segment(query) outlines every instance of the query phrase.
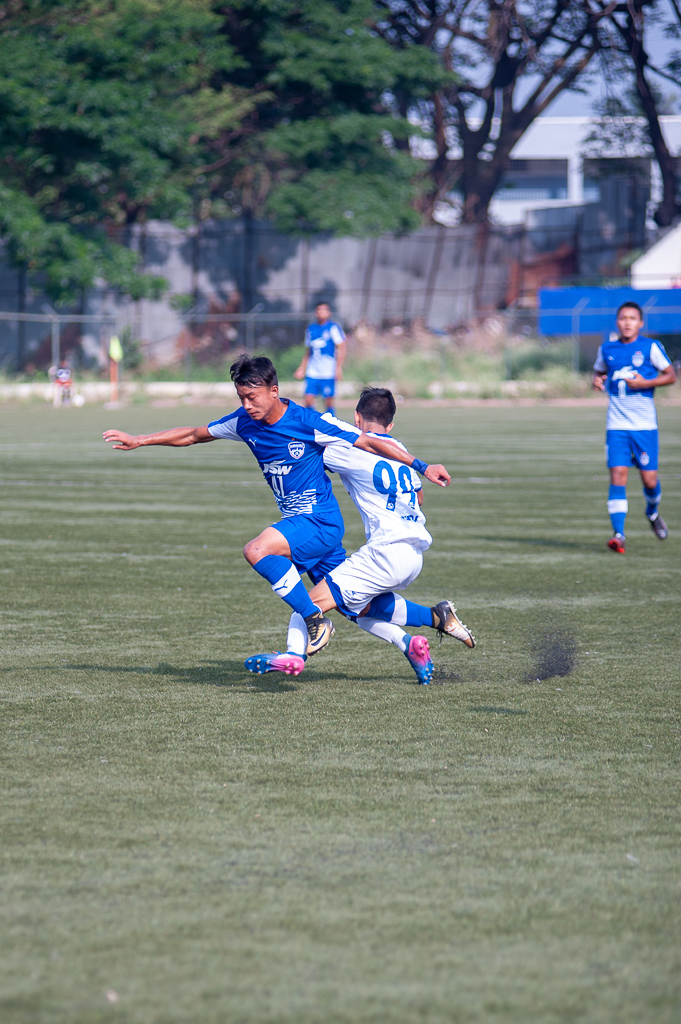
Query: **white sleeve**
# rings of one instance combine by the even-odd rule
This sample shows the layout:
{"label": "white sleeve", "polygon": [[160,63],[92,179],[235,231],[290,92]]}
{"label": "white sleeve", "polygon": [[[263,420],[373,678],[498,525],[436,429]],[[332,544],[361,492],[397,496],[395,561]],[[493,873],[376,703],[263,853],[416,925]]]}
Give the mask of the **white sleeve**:
{"label": "white sleeve", "polygon": [[601,373],[607,371],[607,366],[603,358],[602,351],[602,346],[599,346],[593,368],[595,373]]}
{"label": "white sleeve", "polygon": [[314,429],[314,436],[315,442],[321,446],[326,446],[339,439],[348,442],[352,445],[354,441],[362,432],[355,426],[337,419],[328,412],[319,418],[324,422],[329,425],[329,433],[316,427]]}
{"label": "white sleeve", "polygon": [[650,360],[653,366],[659,371],[665,370],[669,366],[671,361],[669,360],[663,347],[656,342],[652,343],[650,351]]}
{"label": "white sleeve", "polygon": [[333,442],[328,444],[324,450],[324,462],[325,468],[332,472],[337,472],[348,469],[351,463],[352,454],[355,450],[353,446],[345,441],[334,439]]}
{"label": "white sleeve", "polygon": [[243,442],[245,443],[244,439],[239,435],[236,429],[237,419],[235,414],[231,414],[213,422],[208,425],[208,429],[211,435],[216,438]]}
{"label": "white sleeve", "polygon": [[333,323],[330,329],[330,334],[335,346],[338,346],[344,343],[345,339],[345,334],[337,323]]}

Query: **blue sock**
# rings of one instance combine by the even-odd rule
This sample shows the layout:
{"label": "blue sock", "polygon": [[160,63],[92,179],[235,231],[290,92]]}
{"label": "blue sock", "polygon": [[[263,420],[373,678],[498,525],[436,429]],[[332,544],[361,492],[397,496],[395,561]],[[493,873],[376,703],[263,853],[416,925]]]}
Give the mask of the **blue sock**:
{"label": "blue sock", "polygon": [[628,508],[628,502],[626,496],[626,487],[610,484],[607,506],[614,533],[624,535],[624,524]]}
{"label": "blue sock", "polygon": [[658,508],[661,498],[661,485],[659,479],[654,488],[643,487],[643,493],[647,501],[646,510],[646,516],[650,519],[656,518],[658,513]]}
{"label": "blue sock", "polygon": [[312,602],[297,570],[290,560],[284,556],[268,555],[260,559],[252,568],[271,583],[273,591],[280,597],[294,610],[305,618],[319,611],[318,607]]}
{"label": "blue sock", "polygon": [[427,626],[433,628],[433,619],[431,609],[406,600],[397,594],[393,593],[384,593],[373,599],[366,614],[369,617],[403,626]]}

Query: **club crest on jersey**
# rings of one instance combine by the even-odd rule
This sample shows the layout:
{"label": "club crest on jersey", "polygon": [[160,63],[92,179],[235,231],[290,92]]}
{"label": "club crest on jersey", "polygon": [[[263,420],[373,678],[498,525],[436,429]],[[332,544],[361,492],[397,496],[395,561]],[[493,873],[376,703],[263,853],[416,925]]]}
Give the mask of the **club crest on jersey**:
{"label": "club crest on jersey", "polygon": [[639,367],[643,364],[644,360],[644,354],[640,351],[636,351],[632,358],[632,363],[635,367]]}
{"label": "club crest on jersey", "polygon": [[291,441],[288,445],[288,450],[290,454],[293,458],[297,460],[301,458],[305,451],[305,446],[304,442],[298,441]]}

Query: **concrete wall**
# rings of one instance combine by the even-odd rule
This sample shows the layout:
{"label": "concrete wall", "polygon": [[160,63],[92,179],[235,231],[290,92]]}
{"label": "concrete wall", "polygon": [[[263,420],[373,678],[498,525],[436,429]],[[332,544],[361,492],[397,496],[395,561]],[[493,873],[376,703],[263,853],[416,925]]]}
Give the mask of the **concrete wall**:
{"label": "concrete wall", "polygon": [[[526,226],[431,226],[405,236],[385,235],[371,239],[329,237],[294,238],[280,234],[272,224],[245,218],[219,222],[209,221],[188,230],[153,221],[121,233],[118,240],[139,251],[144,272],[165,277],[170,287],[162,301],[133,302],[106,288],[92,289],[70,312],[88,316],[115,315],[118,332],[129,326],[132,336],[141,342],[146,355],[161,365],[180,361],[187,346],[221,349],[216,330],[197,336],[198,315],[189,327],[173,306],[172,296],[185,296],[200,314],[244,314],[259,305],[270,317],[266,332],[261,326],[249,337],[259,347],[283,348],[302,339],[302,321],[317,301],[326,300],[346,327],[368,320],[379,327],[420,318],[430,329],[443,330],[465,322],[475,311],[494,310],[524,298],[532,305],[537,288],[579,275],[617,274],[621,254],[642,244],[646,203],[626,181],[605,185],[600,203],[533,211]],[[50,325],[0,323],[0,365],[12,370],[48,364]],[[0,261],[0,310],[44,312],[45,299],[38,279],[27,280]],[[85,364],[105,364],[109,331],[94,322],[65,326],[62,333],[66,349],[78,344]],[[248,343],[243,325],[226,325],[230,350]]]}

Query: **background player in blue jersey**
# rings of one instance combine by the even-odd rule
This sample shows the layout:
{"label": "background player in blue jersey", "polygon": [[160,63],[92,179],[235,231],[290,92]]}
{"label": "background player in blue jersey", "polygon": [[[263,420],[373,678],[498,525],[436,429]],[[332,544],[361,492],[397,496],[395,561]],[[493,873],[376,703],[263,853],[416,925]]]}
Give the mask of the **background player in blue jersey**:
{"label": "background player in blue jersey", "polygon": [[606,458],[610,473],[608,507],[614,534],[607,547],[622,555],[626,551],[624,524],[628,508],[626,493],[629,466],[634,465],[640,470],[646,504],[646,515],[656,536],[663,541],[668,535],[667,527],[659,512],[661,486],[658,477],[658,428],[654,397],[654,388],[673,384],[676,379],[675,371],[662,345],[658,341],[639,335],[644,323],[641,307],[636,302],[625,302],[618,310],[617,319],[618,339],[603,343],[599,348],[594,366],[593,388],[600,391],[607,391],[609,399],[606,427]]}
{"label": "background player in blue jersey", "polygon": [[114,429],[104,432],[104,439],[118,449],[128,450],[151,445],[182,447],[223,438],[248,444],[274,494],[281,513],[281,521],[265,529],[244,547],[244,556],[251,566],[271,584],[273,591],[305,619],[311,646],[315,651],[326,645],[334,627],[309,597],[299,574],[304,571],[316,583],[346,558],[341,542],[345,526],[324,467],[323,456],[325,446],[337,437],[368,451],[412,466],[432,481],[446,487],[451,480],[444,466],[426,466],[391,441],[344,429],[341,424],[279,397],[277,374],[270,359],[243,355],[229,368],[242,408],[205,426],[173,428],[152,434],[134,436]]}
{"label": "background player in blue jersey", "polygon": [[342,380],[342,370],[346,349],[345,335],[339,324],[331,320],[331,311],[328,303],[322,302],[315,307],[315,315],[316,323],[307,328],[305,336],[305,352],[300,365],[294,373],[295,380],[305,380],[304,399],[306,407],[314,406],[317,396],[321,396],[324,400],[327,411],[333,411],[336,380]]}

